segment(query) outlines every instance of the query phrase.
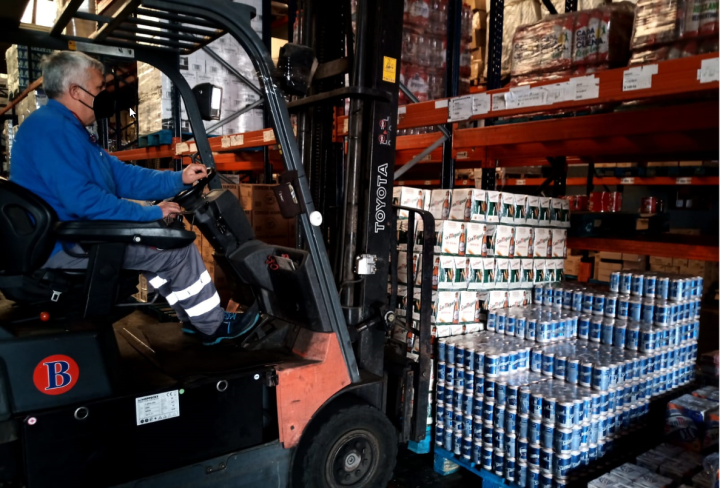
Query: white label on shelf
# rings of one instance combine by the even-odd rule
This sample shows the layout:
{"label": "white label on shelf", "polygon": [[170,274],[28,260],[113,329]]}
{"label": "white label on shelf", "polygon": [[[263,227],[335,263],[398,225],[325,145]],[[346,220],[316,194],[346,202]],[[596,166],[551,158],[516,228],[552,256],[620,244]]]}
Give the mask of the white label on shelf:
{"label": "white label on shelf", "polygon": [[231,146],[231,140],[230,136],[223,136],[221,139],[221,147],[224,148]]}
{"label": "white label on shelf", "polygon": [[232,146],[240,146],[244,144],[244,135],[242,134],[238,134],[230,136]]}
{"label": "white label on shelf", "polygon": [[629,91],[652,88],[652,75],[658,73],[658,65],[655,64],[640,66],[627,69],[623,74],[623,91]]}
{"label": "white label on shelf", "polygon": [[407,108],[406,106],[402,106],[398,107],[398,115],[406,114]]}
{"label": "white label on shelf", "polygon": [[716,82],[719,81],[719,60],[718,56],[713,58],[705,59],[701,61],[701,67],[697,73],[697,79],[702,83]]}
{"label": "white label on shelf", "polygon": [[176,150],[174,154],[179,155],[185,152],[188,152],[189,150],[188,144],[183,142],[184,143],[177,143],[176,146]]}
{"label": "white label on shelf", "polygon": [[136,422],[138,426],[177,417],[180,415],[179,400],[178,390],[170,391],[136,398]]}
{"label": "white label on shelf", "polygon": [[547,92],[543,87],[535,88],[530,88],[528,85],[523,87],[510,89],[510,91],[506,93],[505,100],[507,109],[522,108],[543,105],[547,104]]}
{"label": "white label on shelf", "polygon": [[691,185],[692,183],[692,178],[690,177],[680,177],[676,178],[676,184],[679,185]]}
{"label": "white label on shelf", "polygon": [[486,114],[490,111],[491,105],[490,95],[486,93],[481,93],[471,96],[473,97],[472,110],[473,115],[477,115]]}
{"label": "white label on shelf", "polygon": [[193,142],[192,141],[189,145],[189,151],[192,153],[196,153],[197,151],[197,147],[195,143]]}
{"label": "white label on shelf", "polygon": [[468,158],[468,154],[467,151],[459,151],[457,154],[456,159],[466,159]]}
{"label": "white label on shelf", "polygon": [[74,50],[90,53],[111,56],[129,58],[134,58],[134,49],[130,48],[108,46],[91,43],[76,41]]}
{"label": "white label on shelf", "polygon": [[505,110],[506,108],[505,93],[498,93],[492,95],[492,106],[491,110],[496,111]]}
{"label": "white label on shelf", "polygon": [[473,113],[473,100],[472,96],[465,96],[451,99],[448,111],[448,122],[462,121],[470,118]]}
{"label": "white label on shelf", "polygon": [[598,98],[599,96],[599,79],[593,75],[578,77],[571,79],[567,95],[572,95],[572,99],[568,96],[568,98],[576,101]]}
{"label": "white label on shelf", "polygon": [[525,186],[526,184],[526,180],[524,179],[517,179],[516,181],[516,185],[519,186]]}
{"label": "white label on shelf", "polygon": [[561,83],[558,83],[541,87],[539,87],[547,92],[546,103],[549,104],[560,103],[574,98],[574,94],[570,98],[570,82],[565,82]]}
{"label": "white label on shelf", "polygon": [[349,131],[349,118],[345,118],[343,122],[343,133],[347,134]]}
{"label": "white label on shelf", "polygon": [[442,100],[439,100],[435,102],[435,109],[445,108],[448,107],[448,100],[446,99]]}
{"label": "white label on shelf", "polygon": [[424,185],[428,186],[432,184],[432,181],[430,180],[425,180]]}
{"label": "white label on shelf", "polygon": [[621,178],[620,184],[623,185],[631,185],[635,184],[635,178],[633,177],[623,177],[625,178]]}
{"label": "white label on shelf", "polygon": [[274,133],[272,129],[268,129],[263,132],[263,141],[266,142],[274,141],[275,137]]}

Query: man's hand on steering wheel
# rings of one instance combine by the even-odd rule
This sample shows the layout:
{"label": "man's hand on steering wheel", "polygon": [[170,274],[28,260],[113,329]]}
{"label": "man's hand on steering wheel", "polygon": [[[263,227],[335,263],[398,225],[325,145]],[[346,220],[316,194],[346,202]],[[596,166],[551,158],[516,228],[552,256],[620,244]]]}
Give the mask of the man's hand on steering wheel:
{"label": "man's hand on steering wheel", "polygon": [[203,164],[195,163],[190,163],[183,171],[182,180],[184,184],[188,185],[192,184],[197,181],[208,176],[207,172],[207,168]]}
{"label": "man's hand on steering wheel", "polygon": [[163,214],[163,218],[172,217],[176,215],[181,213],[182,211],[180,207],[177,203],[173,202],[165,201],[161,201],[158,205],[161,209]]}

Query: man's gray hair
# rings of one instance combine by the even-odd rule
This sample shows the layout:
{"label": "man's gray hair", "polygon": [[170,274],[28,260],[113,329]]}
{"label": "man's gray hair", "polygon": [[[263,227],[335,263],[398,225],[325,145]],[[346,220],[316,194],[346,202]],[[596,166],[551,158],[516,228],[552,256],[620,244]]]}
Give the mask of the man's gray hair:
{"label": "man's gray hair", "polygon": [[[103,73],[105,68],[101,62],[81,52],[75,51],[57,51],[43,58],[42,64],[43,86],[44,90],[49,98],[55,99],[61,96],[73,84],[84,85],[88,78],[88,69],[96,69]],[[85,87],[87,90],[91,87]]]}

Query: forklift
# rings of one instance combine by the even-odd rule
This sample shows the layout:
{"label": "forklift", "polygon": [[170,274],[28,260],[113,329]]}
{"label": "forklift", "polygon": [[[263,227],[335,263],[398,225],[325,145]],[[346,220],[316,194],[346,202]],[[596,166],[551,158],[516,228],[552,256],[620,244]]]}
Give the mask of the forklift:
{"label": "forklift", "polygon": [[[319,54],[318,77],[305,95],[293,92],[298,84],[278,74],[265,46],[251,28],[254,8],[227,0],[126,0],[111,17],[77,11],[82,1],[70,0],[49,33],[4,24],[0,38],[18,44],[133,58],[156,67],[168,76],[184,101],[198,153],[193,157],[208,167],[208,177],[172,199],[213,246],[215,261],[228,278],[238,300],[258,303],[263,319],[247,337],[210,348],[183,334],[178,323],[128,326],[121,320],[142,305],[128,302],[138,275],[121,269],[126,246],[138,243],[166,250],[191,245],[196,236],[181,220],[152,222],[84,221],[60,222],[49,204],[19,185],[0,179],[0,358],[0,486],[33,488],[170,487],[385,487],[393,474],[398,444],[425,439],[431,374],[430,337],[434,220],[428,212],[409,208],[408,247],[413,249],[416,221],[424,224],[420,320],[413,326],[413,300],[408,300],[405,322],[396,313],[397,291],[396,210],[392,197],[403,3],[359,0],[354,39],[350,27],[350,2],[304,2],[306,44]],[[256,239],[238,198],[221,188],[203,119],[218,112],[212,86],[191,88],[178,69],[178,59],[227,33],[237,40],[251,58],[259,79],[265,111],[282,155],[283,171],[274,190],[284,217],[297,219],[297,248],[273,246]],[[87,253],[89,268],[81,271],[41,269],[57,240],[79,244]],[[326,137],[334,116],[347,98],[350,102],[348,149]],[[419,361],[408,361],[404,344],[392,344],[386,337],[394,326],[401,326],[420,339]],[[349,41],[334,54],[322,49],[332,19],[327,15],[341,8],[346,22],[335,32]],[[63,35],[63,28],[74,18],[98,22],[97,31],[87,39]],[[297,63],[287,48],[278,64],[287,67]],[[289,109],[298,116],[298,137],[293,134]]]}

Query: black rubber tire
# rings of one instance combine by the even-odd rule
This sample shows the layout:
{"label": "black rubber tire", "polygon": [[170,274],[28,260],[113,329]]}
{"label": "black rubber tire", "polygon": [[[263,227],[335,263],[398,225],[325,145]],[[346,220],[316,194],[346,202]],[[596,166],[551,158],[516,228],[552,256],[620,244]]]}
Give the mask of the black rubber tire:
{"label": "black rubber tire", "polygon": [[[392,476],[397,458],[397,431],[384,414],[374,407],[364,404],[349,404],[345,402],[336,407],[330,406],[328,411],[324,412],[307,428],[311,429],[304,434],[295,456],[292,475],[294,488],[386,488]],[[370,444],[376,442],[376,447],[366,446],[378,452],[367,461],[371,465],[375,465],[374,469],[352,484],[339,484],[336,476],[327,469],[329,459],[338,448],[339,440],[351,435],[358,435],[364,443],[362,436],[366,436]]]}

